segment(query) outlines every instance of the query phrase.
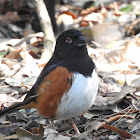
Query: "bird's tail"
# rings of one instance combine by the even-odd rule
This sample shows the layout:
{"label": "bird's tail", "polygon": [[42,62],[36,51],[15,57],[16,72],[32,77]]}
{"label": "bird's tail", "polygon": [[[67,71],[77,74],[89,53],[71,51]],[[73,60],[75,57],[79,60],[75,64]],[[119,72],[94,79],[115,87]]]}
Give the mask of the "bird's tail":
{"label": "bird's tail", "polygon": [[9,113],[13,112],[14,111],[18,110],[22,108],[25,108],[21,106],[25,106],[30,103],[33,99],[34,98],[28,98],[26,99],[22,102],[20,103],[16,103],[0,111],[0,117],[1,117],[6,114]]}

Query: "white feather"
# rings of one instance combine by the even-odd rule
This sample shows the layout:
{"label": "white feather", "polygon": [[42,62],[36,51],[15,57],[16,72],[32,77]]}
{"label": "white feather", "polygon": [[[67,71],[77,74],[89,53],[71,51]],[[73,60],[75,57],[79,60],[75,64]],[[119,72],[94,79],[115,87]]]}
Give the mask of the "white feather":
{"label": "white feather", "polygon": [[72,85],[68,92],[63,95],[61,99],[61,101],[57,109],[56,115],[56,119],[67,119],[71,118],[75,116],[82,115],[82,113],[86,112],[92,105],[94,102],[98,89],[98,78],[95,68],[92,73],[91,78],[90,76],[86,77],[79,73],[75,73],[73,76],[73,80]]}

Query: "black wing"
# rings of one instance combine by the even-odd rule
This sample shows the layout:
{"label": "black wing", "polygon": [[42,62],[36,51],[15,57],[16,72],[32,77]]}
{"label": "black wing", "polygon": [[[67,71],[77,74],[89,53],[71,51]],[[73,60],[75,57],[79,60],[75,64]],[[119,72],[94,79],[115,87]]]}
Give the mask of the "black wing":
{"label": "black wing", "polygon": [[48,74],[52,71],[59,66],[59,64],[58,60],[54,57],[51,58],[51,59],[46,65],[37,79],[36,83],[34,84],[32,88],[28,91],[26,96],[23,102],[19,103],[16,103],[12,105],[7,108],[4,109],[0,111],[0,117],[7,113],[9,113],[22,108],[25,108],[25,106],[29,106],[27,105],[33,102],[36,103],[36,98],[37,96],[36,91],[39,85]]}

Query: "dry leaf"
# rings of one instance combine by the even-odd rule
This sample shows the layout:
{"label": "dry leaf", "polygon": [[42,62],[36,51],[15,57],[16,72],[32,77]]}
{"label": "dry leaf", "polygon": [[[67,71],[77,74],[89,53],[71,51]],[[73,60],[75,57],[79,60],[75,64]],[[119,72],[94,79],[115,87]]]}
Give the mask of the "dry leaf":
{"label": "dry leaf", "polygon": [[14,139],[18,139],[17,135],[15,134],[12,135],[3,137],[0,137],[0,140],[7,140]]}
{"label": "dry leaf", "polygon": [[34,134],[22,128],[18,127],[15,129],[16,135],[19,137],[17,138],[25,137],[30,138],[34,140],[41,140],[42,138],[40,135],[36,134]]}
{"label": "dry leaf", "polygon": [[10,53],[9,54],[5,56],[5,58],[12,59],[18,59],[19,56],[21,51],[22,51],[22,48],[17,48],[19,49],[15,48],[10,48]]}
{"label": "dry leaf", "polygon": [[58,133],[58,132],[52,129],[48,128],[46,128],[44,132],[44,135],[45,139],[43,140],[70,140],[71,138],[67,136],[63,136],[59,134]]}
{"label": "dry leaf", "polygon": [[102,122],[97,120],[93,121],[92,121],[86,124],[85,129],[86,130],[90,132],[94,131],[92,130],[97,130],[102,127]]}
{"label": "dry leaf", "polygon": [[106,129],[110,130],[119,134],[121,138],[130,139],[131,138],[131,134],[123,130],[118,129],[118,128],[107,124],[103,124],[103,127]]}
{"label": "dry leaf", "polygon": [[131,86],[136,88],[139,89],[140,87],[140,77],[132,81]]}
{"label": "dry leaf", "polygon": [[124,87],[123,87],[121,91],[119,92],[121,93],[119,93],[112,99],[108,101],[108,104],[111,105],[116,103],[123,99],[125,96],[126,95],[129,93],[135,92],[136,90],[137,89],[130,86],[126,86]]}
{"label": "dry leaf", "polygon": [[90,119],[94,116],[93,114],[89,113],[84,113],[83,117],[84,117],[89,120]]}
{"label": "dry leaf", "polygon": [[71,11],[66,11],[62,13],[65,14],[70,15],[73,19],[77,19],[77,17],[75,13]]}
{"label": "dry leaf", "polygon": [[32,74],[32,76],[38,76],[40,74],[41,70],[40,70],[32,56],[26,51],[23,52],[23,50],[21,55],[22,57],[26,62],[25,70],[26,68],[28,72],[29,70]]}

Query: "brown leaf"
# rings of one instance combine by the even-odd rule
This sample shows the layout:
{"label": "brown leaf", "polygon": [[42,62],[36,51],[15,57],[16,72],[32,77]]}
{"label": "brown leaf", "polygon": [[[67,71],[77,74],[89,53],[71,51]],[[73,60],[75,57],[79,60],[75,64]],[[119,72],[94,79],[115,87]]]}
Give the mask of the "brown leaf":
{"label": "brown leaf", "polygon": [[77,19],[77,18],[76,14],[71,11],[66,11],[62,13],[65,14],[70,15],[73,19]]}
{"label": "brown leaf", "polygon": [[126,131],[118,129],[118,128],[107,124],[103,124],[103,127],[106,129],[110,130],[119,134],[122,139],[130,139],[131,138],[131,134]]}
{"label": "brown leaf", "polygon": [[14,21],[12,22],[20,20],[20,18],[17,14],[16,12],[7,12],[4,16],[0,18],[0,22],[5,22],[9,20],[10,21]]}
{"label": "brown leaf", "polygon": [[10,53],[4,58],[14,59],[18,59],[19,56],[21,51],[22,51],[22,48],[17,48],[19,49],[15,48],[10,48]]}
{"label": "brown leaf", "polygon": [[35,140],[37,140],[41,139],[41,136],[36,134],[34,134],[22,128],[19,127],[15,129],[16,133],[18,137],[18,138],[25,137],[31,138]]}
{"label": "brown leaf", "polygon": [[106,124],[106,122],[111,123],[113,121],[115,121],[119,119],[120,118],[132,118],[130,116],[126,115],[118,115],[111,117],[107,119],[102,123],[100,125],[98,122],[98,125],[96,127],[97,130],[102,127],[103,127],[104,124]]}
{"label": "brown leaf", "polygon": [[[106,120],[106,122],[109,122],[110,124],[110,122],[118,120],[120,118],[130,118],[128,119],[133,118],[127,115],[117,115],[112,117],[111,117]],[[102,123],[105,124],[105,122]]]}
{"label": "brown leaf", "polygon": [[43,125],[40,124],[39,128],[33,128],[29,131],[32,133],[35,133],[40,135],[43,136],[44,132],[44,130]]}

